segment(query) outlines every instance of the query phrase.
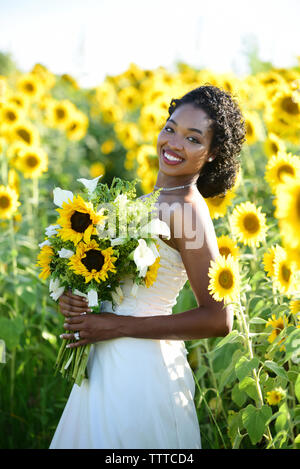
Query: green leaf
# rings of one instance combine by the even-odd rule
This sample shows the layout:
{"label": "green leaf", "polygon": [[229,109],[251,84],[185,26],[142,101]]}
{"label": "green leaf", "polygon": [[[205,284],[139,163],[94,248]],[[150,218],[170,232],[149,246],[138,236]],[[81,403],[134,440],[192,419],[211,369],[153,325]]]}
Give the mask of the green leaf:
{"label": "green leaf", "polygon": [[271,416],[272,415],[272,411],[270,407],[264,404],[261,408],[257,408],[250,404],[242,411],[242,418],[243,424],[247,431],[249,435],[251,441],[254,445],[260,441],[264,433],[266,427],[266,423]]}
{"label": "green leaf", "polygon": [[247,399],[247,395],[244,391],[240,390],[239,385],[237,382],[233,387],[231,395],[233,401],[240,407],[242,407],[244,403],[245,403]]}
{"label": "green leaf", "polygon": [[215,348],[215,350],[222,347],[228,343],[241,342],[243,338],[243,334],[237,331],[238,330],[233,330],[233,331],[229,333],[226,337],[220,340],[220,342],[218,342]]}
{"label": "green leaf", "polygon": [[299,403],[300,403],[300,375],[298,375],[298,376],[295,383],[295,394]]}
{"label": "green leaf", "polygon": [[19,343],[20,336],[24,329],[24,326],[22,318],[18,317],[11,319],[4,317],[0,318],[0,339],[4,340],[5,344],[8,349],[12,349],[16,347]]}
{"label": "green leaf", "polygon": [[255,382],[253,378],[246,376],[239,384],[239,389],[247,393],[247,395],[253,399],[253,400],[257,401],[260,399],[259,398]]}
{"label": "green leaf", "polygon": [[288,380],[288,377],[286,371],[276,363],[268,360],[264,362],[264,366],[265,366],[277,375],[283,378]]}
{"label": "green leaf", "polygon": [[290,359],[293,363],[298,364],[300,363],[300,330],[299,328],[291,327],[292,328],[288,328],[292,331],[290,333],[288,329],[289,336],[285,339],[284,343],[286,352],[285,359],[286,361]]}
{"label": "green leaf", "polygon": [[235,366],[235,370],[237,378],[241,381],[247,376],[251,373],[252,370],[258,367],[259,363],[259,359],[255,357],[250,360],[243,356],[242,356],[236,364]]}
{"label": "green leaf", "polygon": [[275,422],[275,428],[277,433],[281,431],[288,431],[289,427],[289,410],[286,403],[284,402],[279,408],[279,414]]}

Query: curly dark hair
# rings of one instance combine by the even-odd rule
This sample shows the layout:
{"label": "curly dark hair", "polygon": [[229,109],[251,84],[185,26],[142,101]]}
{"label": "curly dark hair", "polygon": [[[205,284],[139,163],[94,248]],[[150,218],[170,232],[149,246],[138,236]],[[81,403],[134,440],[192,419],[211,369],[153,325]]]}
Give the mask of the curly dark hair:
{"label": "curly dark hair", "polygon": [[240,167],[239,155],[245,140],[245,122],[240,109],[236,101],[231,95],[220,88],[212,85],[203,85],[189,92],[179,99],[172,99],[168,110],[169,114],[169,118],[179,106],[189,103],[204,110],[212,120],[213,136],[210,149],[216,156],[212,162],[206,162],[202,168],[197,182],[197,186],[199,191],[204,198],[213,197],[217,195],[225,195],[227,190],[233,187]]}

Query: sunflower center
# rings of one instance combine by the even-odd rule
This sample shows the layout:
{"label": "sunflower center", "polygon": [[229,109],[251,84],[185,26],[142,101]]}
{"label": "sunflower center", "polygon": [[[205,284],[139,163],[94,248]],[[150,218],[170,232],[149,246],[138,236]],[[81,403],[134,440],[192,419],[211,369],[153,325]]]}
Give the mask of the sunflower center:
{"label": "sunflower center", "polygon": [[24,87],[26,90],[27,91],[31,93],[34,91],[34,87],[32,83],[28,82],[26,82]]}
{"label": "sunflower center", "polygon": [[77,123],[74,123],[69,127],[69,131],[74,131],[77,127],[78,126]]}
{"label": "sunflower center", "polygon": [[224,247],[219,248],[219,251],[221,255],[227,257],[230,253],[231,255],[231,250],[227,247],[223,246]]}
{"label": "sunflower center", "polygon": [[233,277],[232,272],[228,269],[223,269],[219,276],[219,283],[223,289],[230,289],[233,285]]}
{"label": "sunflower center", "polygon": [[35,155],[28,155],[26,158],[26,162],[27,166],[31,167],[32,168],[36,167],[38,164],[38,160]]}
{"label": "sunflower center", "polygon": [[246,125],[246,131],[248,136],[252,136],[254,132],[253,131],[253,127],[251,123],[247,122]]}
{"label": "sunflower center", "polygon": [[71,217],[70,219],[71,221],[71,226],[74,231],[78,232],[83,233],[91,223],[91,219],[89,215],[90,214],[75,211]]}
{"label": "sunflower center", "polygon": [[256,233],[259,229],[259,222],[257,216],[253,214],[247,214],[244,219],[244,226],[247,231],[251,233]]}
{"label": "sunflower center", "polygon": [[30,134],[26,129],[22,128],[18,129],[17,132],[18,136],[22,138],[26,143],[30,143],[31,141]]}
{"label": "sunflower center", "polygon": [[91,272],[94,268],[97,272],[101,270],[104,263],[104,257],[99,250],[91,249],[90,250],[86,252],[86,255],[81,261],[90,272]]}
{"label": "sunflower center", "polygon": [[289,174],[293,176],[294,176],[294,171],[292,167],[288,165],[282,165],[278,170],[277,175],[279,180],[283,182],[282,175],[284,176],[284,174]]}
{"label": "sunflower center", "polygon": [[61,120],[65,118],[65,110],[61,108],[56,108],[55,111],[57,119]]}
{"label": "sunflower center", "polygon": [[278,145],[274,142],[271,143],[271,148],[272,152],[276,154],[277,153],[279,149]]}
{"label": "sunflower center", "polygon": [[7,209],[10,205],[10,200],[8,196],[4,195],[0,197],[0,208],[5,209]]}
{"label": "sunflower center", "polygon": [[290,279],[291,274],[291,270],[285,265],[282,265],[281,271],[282,277],[284,280],[284,281],[288,283]]}
{"label": "sunflower center", "polygon": [[6,113],[6,117],[8,121],[13,122],[15,121],[17,117],[16,114],[12,111],[7,111]]}
{"label": "sunflower center", "polygon": [[281,102],[281,106],[283,110],[289,114],[295,115],[299,114],[299,109],[297,103],[294,102],[291,97],[285,97]]}

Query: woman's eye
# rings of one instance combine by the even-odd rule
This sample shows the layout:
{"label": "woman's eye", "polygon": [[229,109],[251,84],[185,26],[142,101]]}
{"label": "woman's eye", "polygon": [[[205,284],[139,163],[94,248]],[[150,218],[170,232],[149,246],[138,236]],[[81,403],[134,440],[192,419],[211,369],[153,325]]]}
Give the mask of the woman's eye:
{"label": "woman's eye", "polygon": [[201,143],[198,141],[199,140],[193,137],[188,137],[189,140],[193,143]]}
{"label": "woman's eye", "polygon": [[168,131],[173,131],[173,129],[169,127],[165,127],[164,129],[165,131],[171,133]]}

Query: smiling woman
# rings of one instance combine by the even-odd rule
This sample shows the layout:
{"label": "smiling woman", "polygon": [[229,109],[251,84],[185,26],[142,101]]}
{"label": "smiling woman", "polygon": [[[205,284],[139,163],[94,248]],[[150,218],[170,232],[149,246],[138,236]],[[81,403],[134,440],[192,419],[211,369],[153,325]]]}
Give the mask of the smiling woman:
{"label": "smiling woman", "polygon": [[[62,338],[74,340],[68,347],[75,349],[86,344],[93,344],[88,364],[88,380],[84,380],[80,387],[75,384],[52,441],[51,448],[178,449],[201,448],[199,424],[193,399],[195,388],[193,377],[186,355],[184,340],[224,336],[231,331],[233,318],[232,309],[218,296],[213,297],[209,291],[211,261],[217,258],[219,251],[213,224],[203,197],[221,193],[233,183],[237,165],[236,158],[244,138],[244,127],[239,109],[229,95],[215,87],[208,86],[198,88],[181,99],[172,101],[169,118],[158,137],[157,144],[159,167],[156,185],[160,190],[157,201],[158,217],[169,225],[170,237],[166,240],[157,237],[158,261],[151,273],[155,281],[139,287],[137,295],[131,295],[133,286],[131,277],[125,278],[122,287],[123,300],[113,312],[108,302],[102,302],[102,314],[89,314],[83,299],[68,292],[59,298],[60,311],[66,317],[64,327],[68,332]],[[178,294],[188,279],[198,304],[196,308],[172,315]],[[225,291],[235,291],[234,269],[227,269],[219,282]],[[89,272],[84,253],[80,251],[75,268],[85,268],[88,275],[98,275],[95,269]],[[143,257],[145,247],[140,239],[139,257]],[[112,259],[105,259],[101,270],[105,270]]]}

